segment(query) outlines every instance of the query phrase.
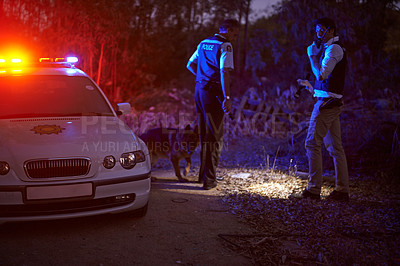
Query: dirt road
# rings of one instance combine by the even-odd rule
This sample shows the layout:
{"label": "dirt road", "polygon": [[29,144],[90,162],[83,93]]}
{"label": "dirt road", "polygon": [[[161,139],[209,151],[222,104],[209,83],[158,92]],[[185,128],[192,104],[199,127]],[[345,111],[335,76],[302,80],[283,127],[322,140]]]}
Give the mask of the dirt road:
{"label": "dirt road", "polygon": [[218,237],[218,234],[236,234],[251,233],[251,229],[237,221],[236,217],[229,213],[226,206],[221,204],[218,190],[205,191],[201,189],[201,185],[194,183],[177,183],[171,171],[160,171],[152,174],[159,179],[152,183],[151,199],[147,215],[143,218],[137,218],[125,215],[107,215],[94,217],[64,220],[39,222],[5,224],[0,226],[0,265],[181,265],[251,265],[251,261],[229,249],[228,244]]}

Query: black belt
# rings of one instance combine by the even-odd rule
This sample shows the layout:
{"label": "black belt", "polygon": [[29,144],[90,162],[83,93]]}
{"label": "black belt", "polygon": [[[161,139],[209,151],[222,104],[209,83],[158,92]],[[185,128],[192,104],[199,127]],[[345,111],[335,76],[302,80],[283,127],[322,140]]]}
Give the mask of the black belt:
{"label": "black belt", "polygon": [[326,101],[330,99],[334,99],[334,97],[318,97],[315,99],[319,100]]}
{"label": "black belt", "polygon": [[221,84],[216,82],[201,80],[203,81],[198,81],[196,82],[201,84],[201,86],[200,88],[204,91],[215,91],[216,93],[219,91],[221,91],[222,94],[221,85]]}
{"label": "black belt", "polygon": [[317,97],[317,100],[321,100],[324,102],[320,105],[319,109],[320,111],[324,109],[330,109],[334,107],[339,107],[343,106],[343,103],[342,98],[328,97]]}

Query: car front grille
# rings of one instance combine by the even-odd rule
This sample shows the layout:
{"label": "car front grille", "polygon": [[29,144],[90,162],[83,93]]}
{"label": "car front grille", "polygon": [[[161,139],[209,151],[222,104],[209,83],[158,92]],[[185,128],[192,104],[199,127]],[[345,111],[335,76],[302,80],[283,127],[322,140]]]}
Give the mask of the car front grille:
{"label": "car front grille", "polygon": [[89,173],[91,163],[89,158],[67,158],[65,159],[49,159],[35,160],[29,161],[25,163],[25,170],[29,178],[48,178],[57,177],[80,176],[85,175]]}

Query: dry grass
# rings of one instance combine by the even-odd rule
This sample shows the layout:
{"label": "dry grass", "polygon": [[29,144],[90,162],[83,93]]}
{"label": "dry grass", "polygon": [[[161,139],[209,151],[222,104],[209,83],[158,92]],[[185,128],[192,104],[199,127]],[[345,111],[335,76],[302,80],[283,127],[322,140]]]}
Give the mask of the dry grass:
{"label": "dry grass", "polygon": [[[224,192],[223,202],[248,225],[252,226],[258,233],[251,235],[220,235],[231,247],[252,259],[256,265],[393,265],[400,264],[400,196],[400,148],[397,123],[379,123],[384,119],[390,121],[396,113],[383,114],[356,104],[349,104],[342,115],[342,134],[351,176],[351,199],[349,203],[330,202],[324,198],[335,188],[333,183],[325,183],[322,190],[323,201],[318,202],[307,200],[292,200],[288,198],[290,194],[303,190],[308,182],[295,175],[300,171],[307,172],[307,161],[304,148],[304,140],[306,132],[307,116],[299,116],[295,122],[303,126],[303,130],[299,130],[294,134],[286,120],[268,115],[261,123],[253,118],[241,115],[234,121],[225,118],[224,146],[218,171],[226,179],[220,185]],[[155,110],[151,112],[141,112],[123,118],[139,135],[149,128],[162,126],[182,128],[195,120],[195,114],[189,111],[173,113]],[[279,108],[305,108],[307,101],[302,105],[295,104],[285,92],[267,104],[277,104]],[[333,175],[333,166],[332,161],[324,150],[324,163],[325,175]],[[193,166],[191,174],[196,175],[200,164],[198,152],[192,158]],[[157,167],[170,168],[170,163],[166,161],[158,163]],[[240,173],[250,174],[249,178],[243,179],[233,177]],[[239,98],[234,104],[236,111],[241,102]],[[253,99],[258,97],[251,91]],[[286,121],[274,126],[279,121]]]}
{"label": "dry grass", "polygon": [[314,265],[318,264],[329,265],[391,265],[400,263],[400,252],[398,244],[400,240],[400,198],[397,192],[400,186],[394,187],[375,180],[351,180],[351,203],[342,203],[332,202],[325,199],[334,188],[333,184],[325,183],[321,193],[323,200],[318,202],[309,199],[305,200],[297,200],[289,199],[289,195],[299,192],[305,188],[307,182],[299,178],[276,171],[254,169],[242,170],[252,175],[247,179],[241,179],[232,177],[239,171],[231,169],[221,170],[226,177],[224,182],[220,184],[225,193],[222,201],[229,206],[232,212],[242,218],[244,223],[252,226],[258,232],[253,235],[247,236],[236,235],[229,238],[230,246],[234,248],[253,259],[254,263],[258,265]]}
{"label": "dry grass", "polygon": [[[323,200],[319,202],[311,200],[295,200],[289,199],[290,194],[302,191],[306,186],[308,181],[296,175],[295,164],[290,165],[289,157],[277,154],[279,143],[259,138],[244,137],[239,139],[231,139],[223,151],[217,174],[226,178],[218,184],[223,193],[222,202],[248,226],[254,228],[255,233],[251,235],[219,235],[229,247],[253,260],[255,265],[394,265],[400,263],[400,219],[400,197],[398,193],[400,189],[400,183],[394,179],[352,176],[350,185],[351,199],[349,203],[339,203],[326,200],[326,197],[334,190],[334,183],[325,182],[321,193]],[[197,153],[192,157],[193,167],[190,175],[197,176],[200,163]],[[249,178],[241,178],[236,175],[246,173]],[[169,168],[171,163],[167,162],[159,166]],[[275,170],[271,170],[275,162]]]}

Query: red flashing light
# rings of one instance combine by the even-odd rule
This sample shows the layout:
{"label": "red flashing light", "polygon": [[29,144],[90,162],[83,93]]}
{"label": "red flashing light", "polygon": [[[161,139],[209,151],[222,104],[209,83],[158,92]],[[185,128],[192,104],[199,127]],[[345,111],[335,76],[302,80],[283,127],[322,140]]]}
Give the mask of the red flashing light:
{"label": "red flashing light", "polygon": [[18,58],[13,58],[9,60],[8,60],[1,58],[0,61],[0,63],[8,63],[6,62],[15,63],[22,63],[22,59]]}
{"label": "red flashing light", "polygon": [[78,58],[76,57],[69,57],[63,58],[59,57],[57,58],[51,58],[43,57],[39,59],[39,62],[59,62],[57,63],[63,62],[72,63],[76,63],[78,62]]}
{"label": "red flashing light", "polygon": [[39,62],[53,62],[53,59],[51,58],[41,58],[40,57]]}

